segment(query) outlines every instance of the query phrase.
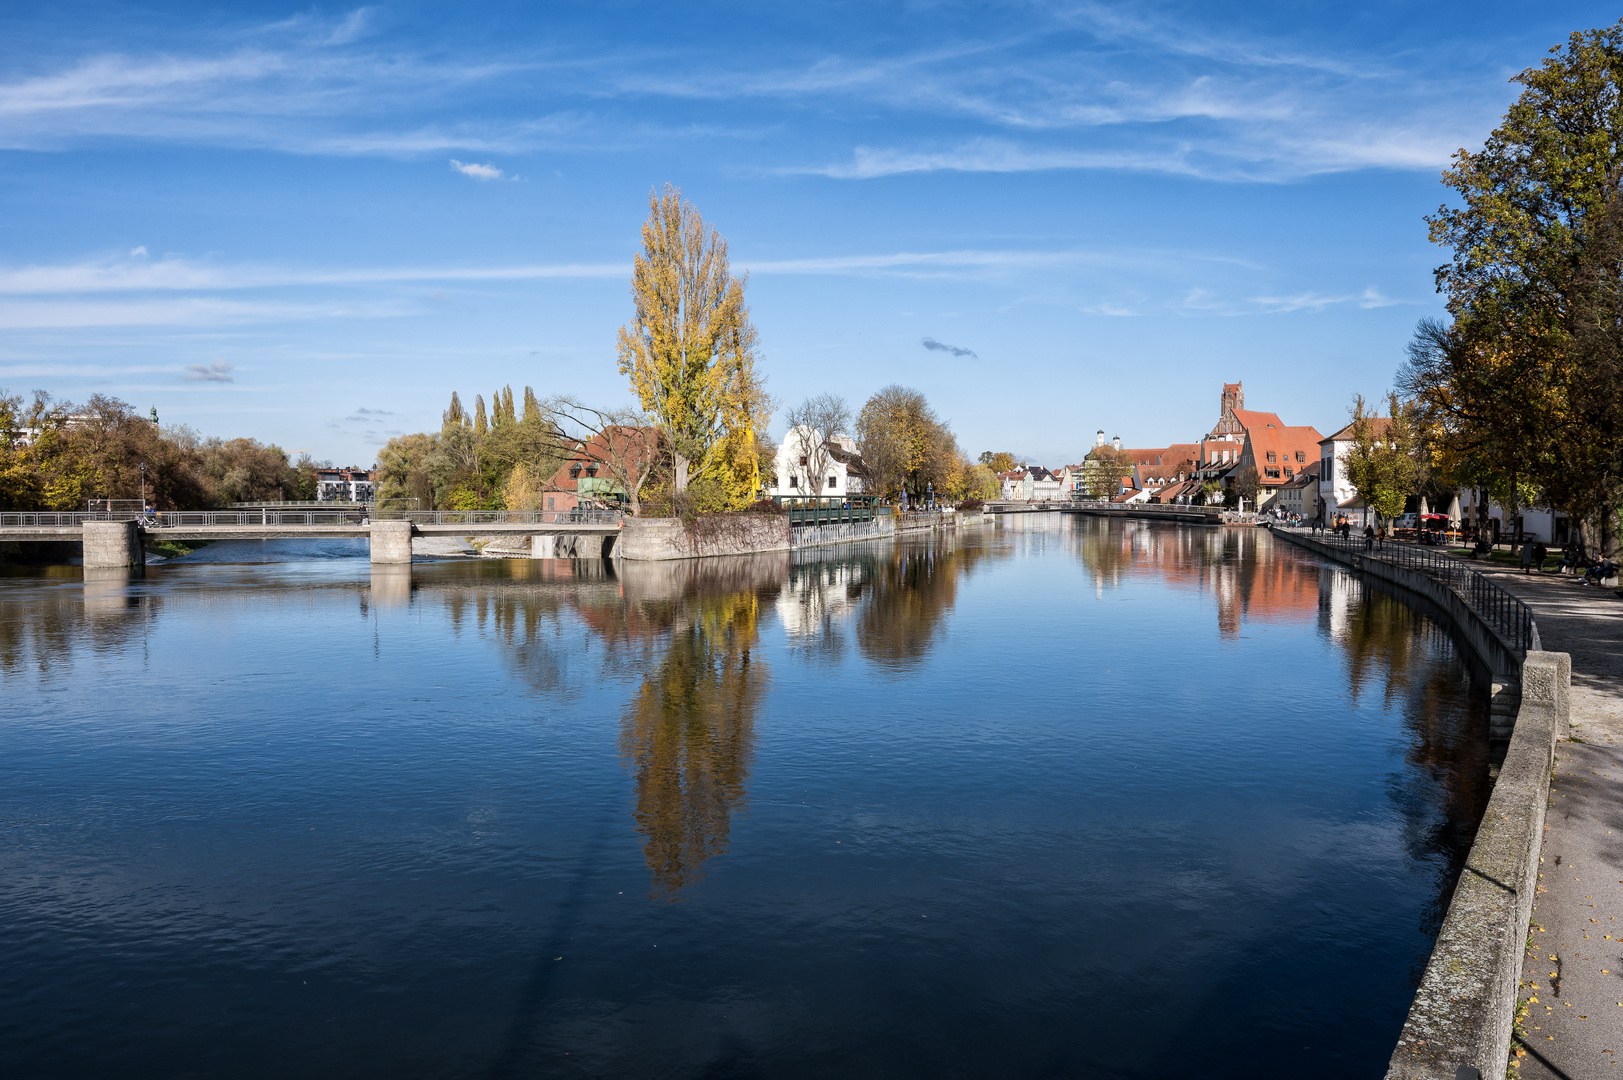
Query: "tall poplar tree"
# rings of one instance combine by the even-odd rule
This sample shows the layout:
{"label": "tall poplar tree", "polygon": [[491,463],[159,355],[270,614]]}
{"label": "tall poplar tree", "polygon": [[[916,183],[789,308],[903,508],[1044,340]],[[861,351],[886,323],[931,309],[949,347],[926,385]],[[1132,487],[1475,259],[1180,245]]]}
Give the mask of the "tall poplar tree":
{"label": "tall poplar tree", "polygon": [[681,496],[693,477],[714,473],[732,476],[727,451],[753,441],[753,431],[763,427],[769,410],[762,380],[755,371],[757,335],[744,300],[745,279],[731,274],[726,242],[674,188],[667,184],[663,191],[650,193],[649,216],[642,229],[643,250],[636,257],[632,282],[634,317],[618,334],[619,370],[626,375],[644,410],[656,419],[673,454],[673,490]]}

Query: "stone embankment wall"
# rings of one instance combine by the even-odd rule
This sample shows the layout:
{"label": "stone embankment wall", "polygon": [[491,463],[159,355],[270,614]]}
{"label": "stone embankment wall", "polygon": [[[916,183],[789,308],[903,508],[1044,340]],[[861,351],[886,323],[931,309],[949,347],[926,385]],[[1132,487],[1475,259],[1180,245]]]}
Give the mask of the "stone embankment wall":
{"label": "stone embankment wall", "polygon": [[1570,655],[1533,650],[1520,657],[1452,590],[1421,573],[1337,549],[1283,530],[1275,534],[1429,599],[1450,616],[1459,632],[1494,674],[1492,734],[1508,733],[1509,744],[1489,801],[1388,1067],[1387,1080],[1455,1080],[1460,1076],[1499,1077],[1505,1075],[1510,1051],[1519,982],[1538,876],[1538,865],[1556,741],[1570,733]]}
{"label": "stone embankment wall", "polygon": [[984,522],[987,515],[944,512],[905,516],[881,515],[869,522],[791,527],[787,516],[764,514],[703,515],[691,526],[676,518],[627,518],[612,552],[623,561],[642,562],[779,551],[831,544],[860,542],[893,537],[899,532],[925,531]]}
{"label": "stone embankment wall", "polygon": [[678,518],[627,518],[613,549],[620,559],[630,561],[656,561],[786,550],[792,547],[788,516],[771,514],[704,515],[691,527]]}

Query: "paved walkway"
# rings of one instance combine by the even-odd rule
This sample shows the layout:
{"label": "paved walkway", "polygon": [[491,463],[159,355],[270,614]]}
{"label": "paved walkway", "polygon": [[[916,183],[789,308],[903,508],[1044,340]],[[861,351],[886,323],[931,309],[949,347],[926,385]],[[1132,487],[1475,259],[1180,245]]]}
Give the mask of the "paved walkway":
{"label": "paved walkway", "polygon": [[1556,574],[1525,576],[1518,570],[1479,564],[1479,569],[1532,607],[1544,649],[1572,654],[1572,740],[1557,744],[1542,860],[1540,888],[1534,902],[1532,947],[1524,964],[1522,998],[1528,1002],[1520,1074],[1523,1080],[1582,1080],[1610,1076],[1623,1078],[1623,922],[1623,601],[1610,590],[1588,587]]}

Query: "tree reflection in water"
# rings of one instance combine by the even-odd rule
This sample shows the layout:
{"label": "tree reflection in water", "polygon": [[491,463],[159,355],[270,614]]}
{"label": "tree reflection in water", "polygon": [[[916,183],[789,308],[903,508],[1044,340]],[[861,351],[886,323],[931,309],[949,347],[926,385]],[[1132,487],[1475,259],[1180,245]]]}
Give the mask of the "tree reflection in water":
{"label": "tree reflection in water", "polygon": [[704,862],[727,848],[732,814],[744,806],[757,717],[769,682],[769,669],[755,654],[763,612],[771,607],[788,572],[788,556],[784,554],[677,564],[622,564],[622,583],[627,613],[645,613],[639,621],[646,626],[667,625],[663,650],[654,656],[625,712],[620,737],[621,754],[634,775],[636,828],[645,836],[644,853],[656,895],[673,897],[696,878]]}

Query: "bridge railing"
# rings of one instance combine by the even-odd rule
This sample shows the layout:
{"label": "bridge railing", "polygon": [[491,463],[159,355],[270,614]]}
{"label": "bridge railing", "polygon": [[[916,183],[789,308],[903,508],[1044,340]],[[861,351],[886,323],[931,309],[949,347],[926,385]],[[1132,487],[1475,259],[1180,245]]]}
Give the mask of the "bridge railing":
{"label": "bridge railing", "polygon": [[566,511],[389,511],[380,515],[380,519],[407,520],[420,525],[451,525],[518,524],[555,525],[571,524],[616,525],[624,520],[625,515],[617,510],[577,508]]}
{"label": "bridge railing", "polygon": [[[1312,535],[1313,540],[1331,547],[1419,572],[1449,587],[1467,603],[1515,649],[1522,652],[1539,649],[1539,637],[1532,611],[1525,603],[1456,557],[1433,549],[1388,541],[1378,546],[1366,546],[1363,536],[1343,536],[1333,533]],[[1309,534],[1308,530],[1296,529],[1297,534]]]}
{"label": "bridge railing", "polygon": [[[166,528],[224,526],[272,526],[361,525],[365,513],[353,507],[321,510],[275,510],[165,511],[150,516],[127,513],[85,512],[0,512],[0,527],[79,527],[86,521],[135,520],[149,527]],[[617,511],[578,508],[570,511],[411,511],[386,514],[387,518],[425,525],[467,525],[516,524],[557,525],[569,524],[616,525],[624,519]]]}

